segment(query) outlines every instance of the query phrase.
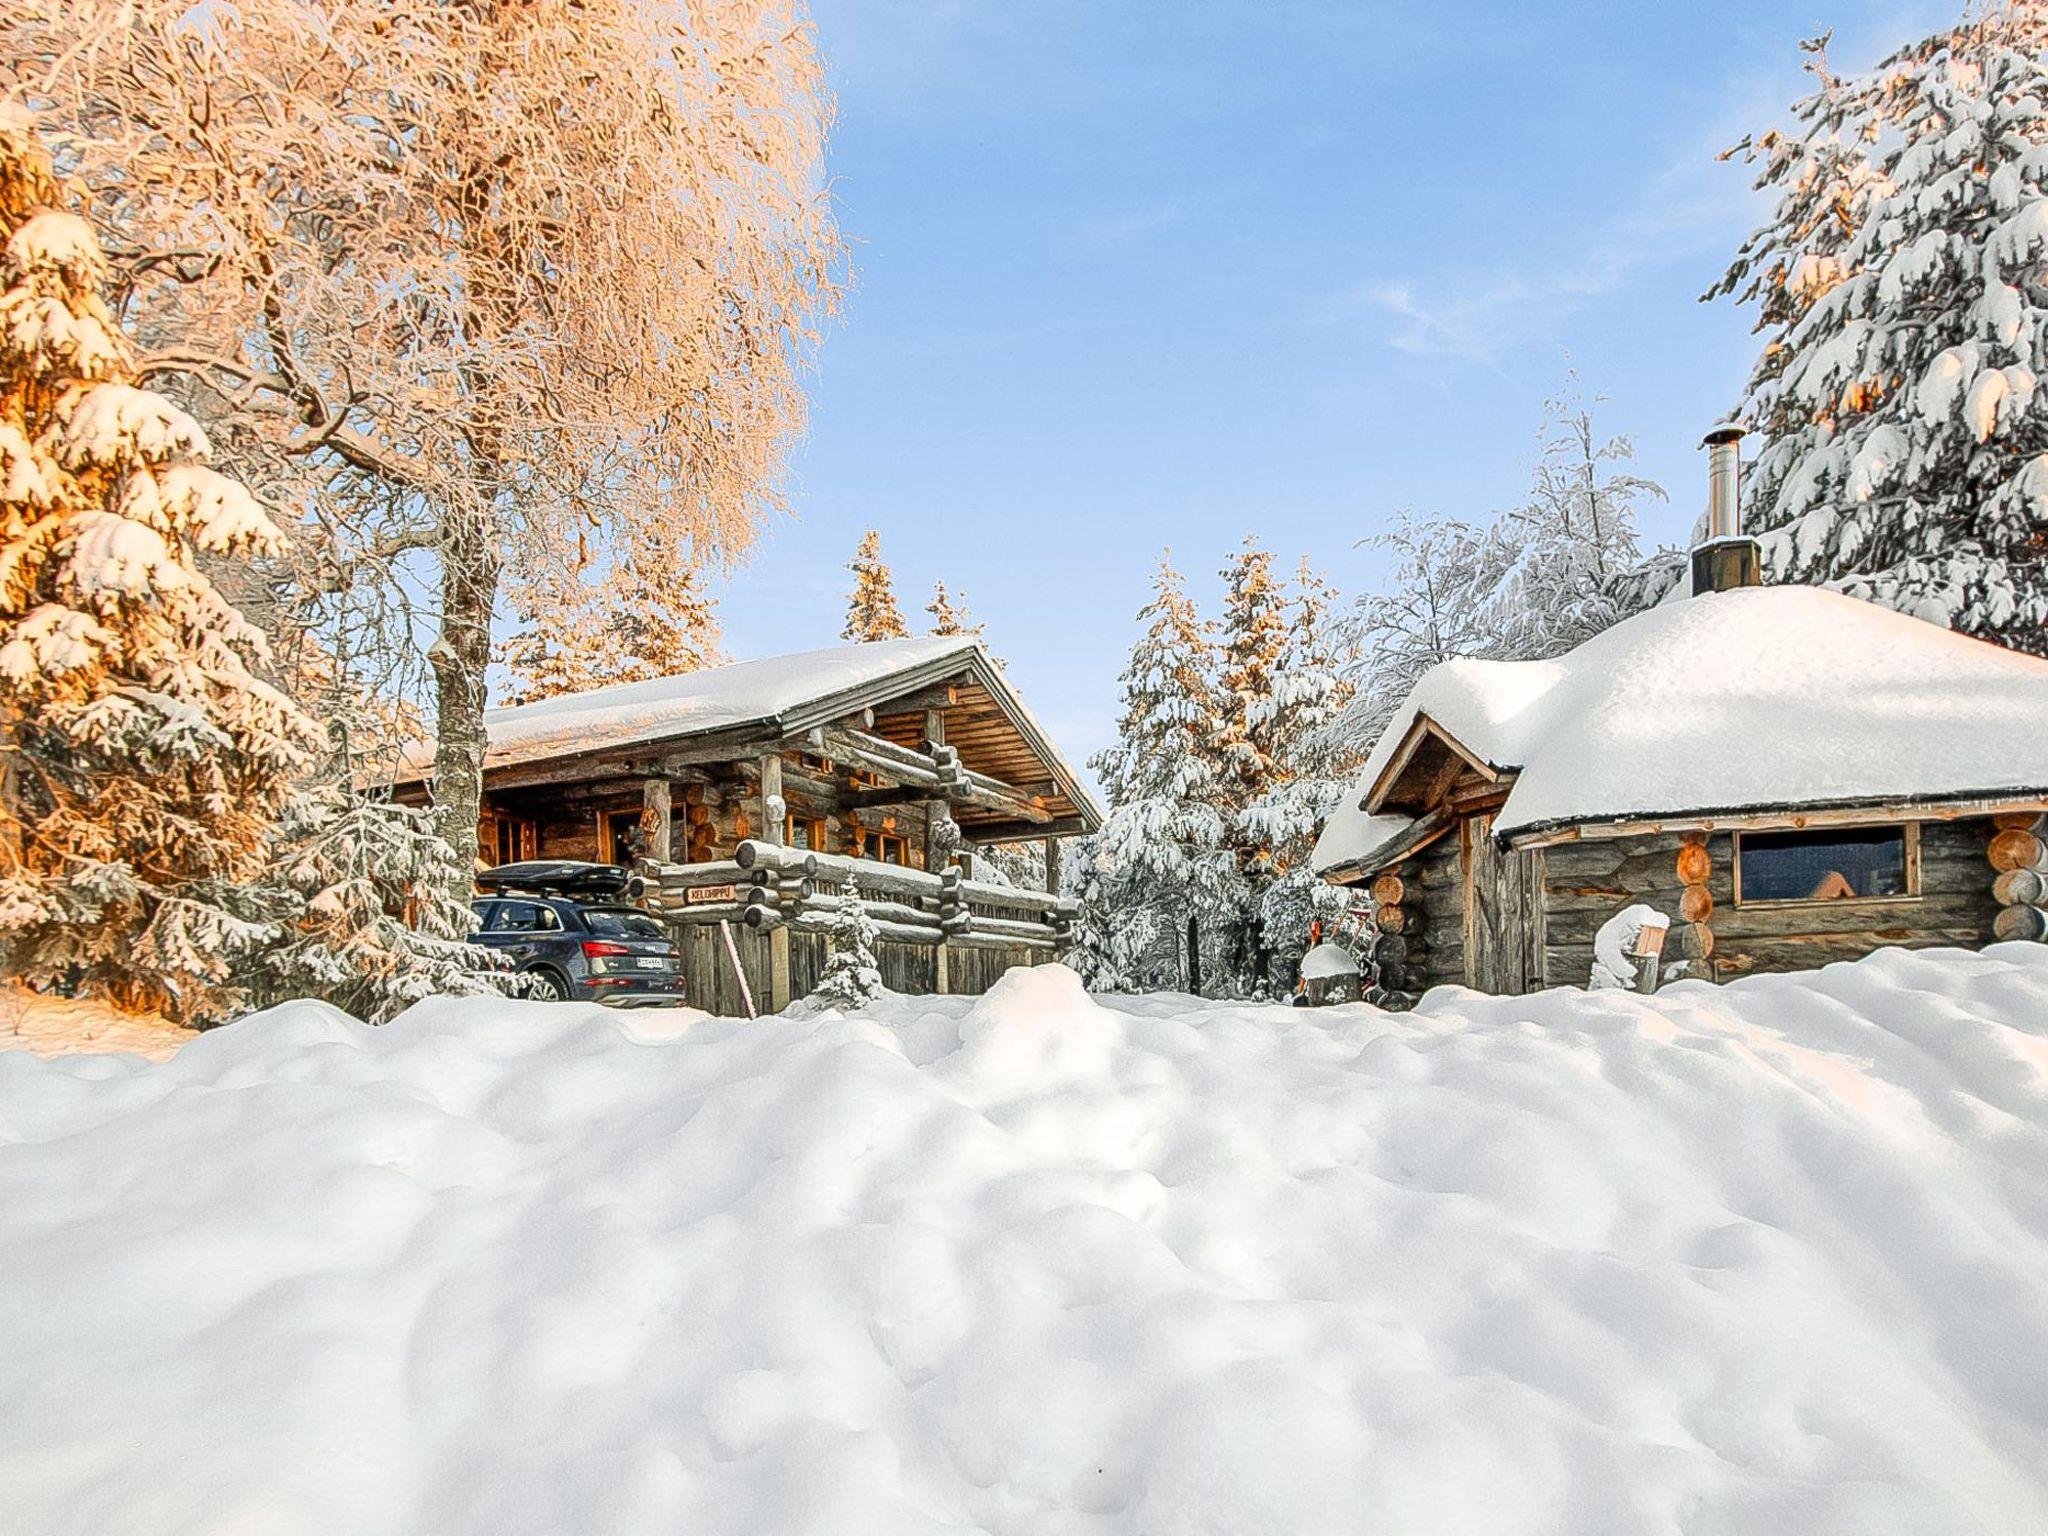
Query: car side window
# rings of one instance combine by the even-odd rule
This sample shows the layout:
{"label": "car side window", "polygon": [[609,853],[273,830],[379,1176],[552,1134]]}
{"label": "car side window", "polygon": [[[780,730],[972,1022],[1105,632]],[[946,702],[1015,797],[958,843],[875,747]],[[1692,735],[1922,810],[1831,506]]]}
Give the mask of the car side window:
{"label": "car side window", "polygon": [[472,932],[489,931],[493,926],[493,916],[497,903],[489,901],[472,902],[473,919]]}
{"label": "car side window", "polygon": [[500,903],[496,907],[491,924],[492,931],[500,932],[530,932],[540,928],[539,916],[540,910],[534,903],[509,901]]}

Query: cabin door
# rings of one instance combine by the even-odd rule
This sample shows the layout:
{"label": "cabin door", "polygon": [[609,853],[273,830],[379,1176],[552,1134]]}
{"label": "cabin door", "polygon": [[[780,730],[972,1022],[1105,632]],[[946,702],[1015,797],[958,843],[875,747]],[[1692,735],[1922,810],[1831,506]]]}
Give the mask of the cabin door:
{"label": "cabin door", "polygon": [[1464,946],[1466,985],[1491,994],[1522,994],[1541,985],[1534,864],[1542,854],[1503,851],[1492,837],[1493,816],[1481,814],[1466,819],[1462,825],[1465,914]]}

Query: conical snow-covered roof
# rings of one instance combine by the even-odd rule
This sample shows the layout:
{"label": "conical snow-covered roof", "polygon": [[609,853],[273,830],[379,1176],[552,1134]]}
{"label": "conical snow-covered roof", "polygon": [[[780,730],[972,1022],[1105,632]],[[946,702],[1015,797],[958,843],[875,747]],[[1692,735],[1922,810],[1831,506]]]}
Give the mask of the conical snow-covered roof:
{"label": "conical snow-covered roof", "polygon": [[1513,778],[1493,829],[1502,838],[1578,823],[1749,814],[1785,809],[2029,798],[2048,794],[2048,663],[1833,591],[1779,585],[1700,595],[1642,613],[1553,660],[1520,662],[1453,660],[1430,669],[1414,687],[1318,842],[1314,862],[1321,871],[1362,863],[1413,825],[1369,799],[1421,719],[1431,723],[1474,760]]}

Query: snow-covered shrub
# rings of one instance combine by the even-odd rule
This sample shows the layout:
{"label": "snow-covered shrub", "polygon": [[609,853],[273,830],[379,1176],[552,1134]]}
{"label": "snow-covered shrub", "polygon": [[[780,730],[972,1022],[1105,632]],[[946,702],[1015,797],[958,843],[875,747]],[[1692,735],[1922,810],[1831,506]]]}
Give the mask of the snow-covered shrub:
{"label": "snow-covered shrub", "polygon": [[244,979],[253,1001],[261,1005],[307,996],[321,998],[369,1022],[380,1024],[426,996],[479,995],[507,989],[513,980],[497,952],[466,942],[472,926],[471,908],[450,894],[463,872],[459,858],[437,834],[426,811],[362,796],[336,784],[302,791],[289,805],[275,837],[270,898],[281,930],[277,940],[251,956]]}
{"label": "snow-covered shrub", "polygon": [[842,890],[839,909],[829,933],[830,952],[819,983],[809,998],[817,1006],[853,1010],[865,1007],[882,996],[884,988],[875,949],[880,930],[863,903],[857,879],[849,877]]}

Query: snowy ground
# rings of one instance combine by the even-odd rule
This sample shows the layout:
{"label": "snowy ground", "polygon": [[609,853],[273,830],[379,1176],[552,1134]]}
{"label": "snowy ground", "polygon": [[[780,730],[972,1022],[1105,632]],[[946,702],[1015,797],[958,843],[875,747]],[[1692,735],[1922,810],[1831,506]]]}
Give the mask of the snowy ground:
{"label": "snowy ground", "polygon": [[66,998],[36,993],[17,986],[0,984],[0,1050],[23,1050],[45,1056],[81,1053],[134,1053],[159,1061],[168,1058],[184,1043],[196,1037],[195,1032],[172,1025],[156,1014],[126,1012],[100,1000]]}
{"label": "snowy ground", "polygon": [[169,1062],[0,1055],[0,1520],[18,1533],[491,1533],[1045,1533],[1766,1533],[2015,1532],[2048,1530],[2048,947],[2003,946],[1980,956],[1889,953],[1806,977],[1508,1001],[1440,991],[1418,1015],[1233,1008],[1170,997],[1092,1004],[1063,969],[1014,973],[984,1001],[893,999],[868,1018],[731,1024],[685,1013],[620,1017],[573,1005],[441,1002],[375,1031],[306,1004],[196,1038]]}

